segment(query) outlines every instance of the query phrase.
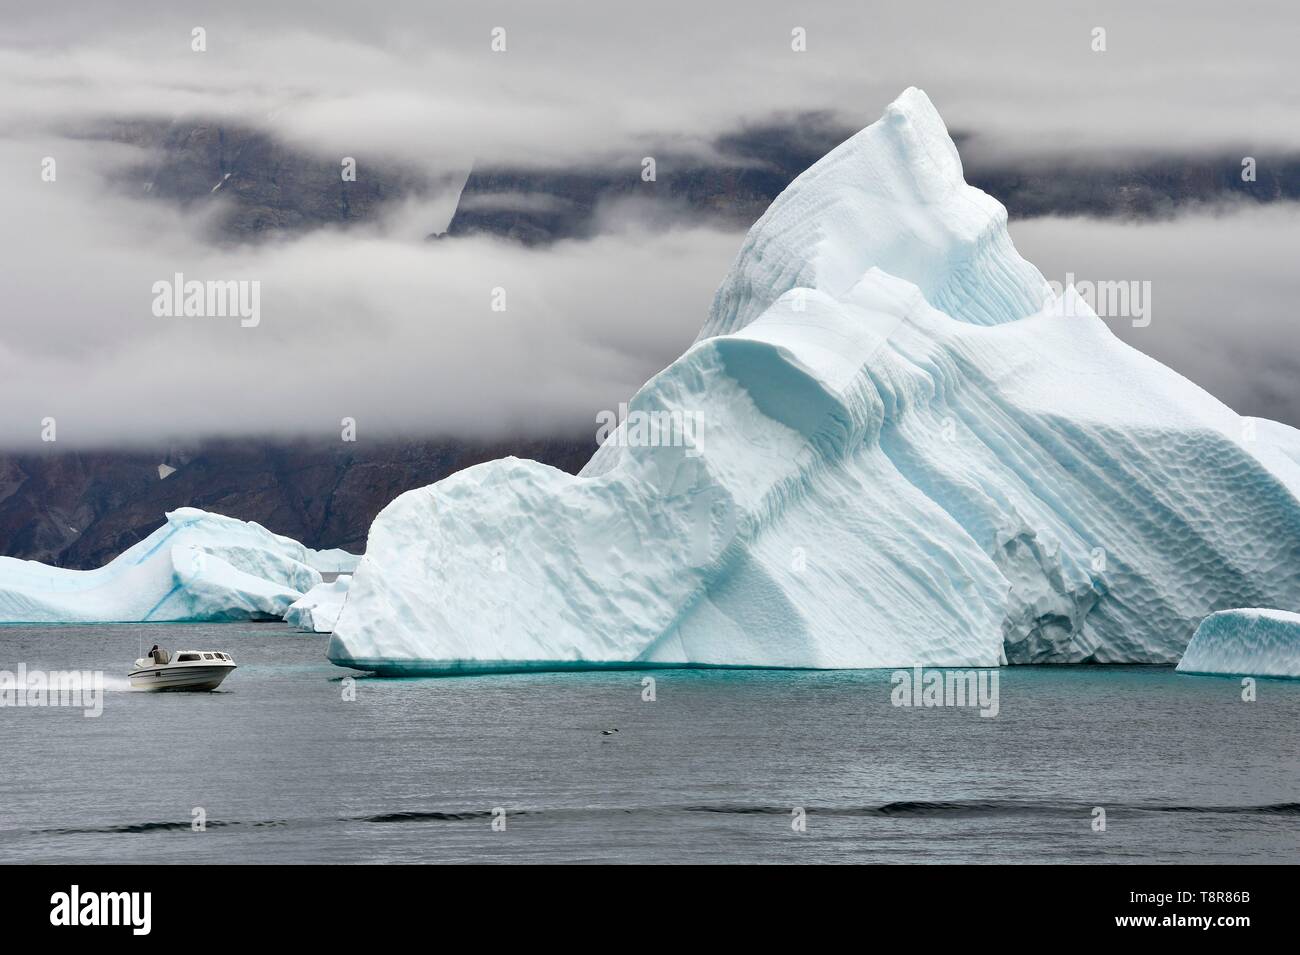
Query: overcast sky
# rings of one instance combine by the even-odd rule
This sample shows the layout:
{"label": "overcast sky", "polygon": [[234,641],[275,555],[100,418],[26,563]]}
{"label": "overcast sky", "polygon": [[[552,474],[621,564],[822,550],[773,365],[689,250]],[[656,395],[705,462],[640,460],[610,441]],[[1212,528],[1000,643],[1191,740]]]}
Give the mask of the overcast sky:
{"label": "overcast sky", "polygon": [[[57,417],[61,443],[86,444],[244,433],[336,433],[341,415],[357,417],[361,431],[537,433],[585,427],[674,357],[693,337],[742,236],[679,220],[671,228],[628,223],[592,240],[527,251],[489,238],[426,244],[419,215],[400,215],[366,230],[326,231],[253,248],[213,248],[200,219],[113,188],[114,173],[139,159],[131,150],[76,138],[99,118],[207,116],[260,126],[323,155],[390,156],[442,174],[479,162],[564,167],[634,153],[649,141],[699,147],[741,123],[804,110],[825,110],[861,127],[909,84],[925,88],[952,128],[974,133],[965,150],[1011,157],[1074,155],[1123,164],[1138,153],[1224,151],[1267,159],[1300,149],[1300,75],[1293,46],[1300,17],[1291,3],[671,3],[299,3],[22,3],[4,2],[0,51],[0,407],[0,445],[35,441],[41,417]],[[1144,330],[1114,326],[1128,341],[1174,366],[1240,410],[1300,423],[1294,326],[1288,307],[1300,291],[1294,264],[1300,217],[1288,206],[1136,225],[1043,219],[1012,225],[1020,249],[1048,275],[1153,281],[1153,324]],[[150,314],[151,283],[180,271],[192,277],[260,279],[264,320],[255,330],[219,320],[168,322]],[[58,182],[39,181],[40,157],[58,157]],[[790,50],[791,28],[807,29],[807,53]],[[507,52],[490,52],[491,29],[505,27]],[[190,51],[194,26],[207,30],[207,53]],[[506,312],[489,309],[492,288],[507,289]],[[1091,51],[1093,28],[1106,29],[1106,53]]]}
{"label": "overcast sky", "polygon": [[[651,135],[706,136],[737,121],[789,110],[832,110],[863,126],[907,85],[926,88],[952,128],[971,129],[1005,151],[1249,145],[1255,152],[1300,145],[1295,6],[1290,2],[1055,2],[808,2],[660,0],[651,3],[525,2],[430,3],[425,0],[188,3],[179,1],[5,3],[2,106],[6,129],[19,117],[33,121],[110,112],[236,114],[348,154],[383,149],[414,156],[473,154],[514,163],[564,161]],[[197,25],[207,30],[207,53],[190,52],[190,30]],[[506,29],[507,53],[490,51],[490,30]],[[807,30],[807,52],[792,52],[790,30]],[[1092,29],[1106,29],[1106,52],[1092,52]]]}

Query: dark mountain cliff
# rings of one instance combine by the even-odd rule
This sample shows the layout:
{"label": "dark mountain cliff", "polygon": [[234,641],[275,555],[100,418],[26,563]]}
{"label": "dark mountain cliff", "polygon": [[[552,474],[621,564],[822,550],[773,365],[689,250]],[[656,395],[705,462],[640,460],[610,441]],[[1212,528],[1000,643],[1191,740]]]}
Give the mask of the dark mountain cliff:
{"label": "dark mountain cliff", "polygon": [[[388,444],[314,444],[246,441],[212,442],[193,449],[160,451],[50,452],[0,455],[0,553],[83,570],[101,565],[163,524],[165,511],[191,505],[253,522],[317,548],[339,547],[362,553],[369,525],[379,511],[402,492],[431,483],[465,467],[510,454],[531,458],[571,472],[579,471],[595,450],[594,440],[526,440],[481,444],[462,441],[427,440]],[[177,470],[160,479],[159,463]]]}

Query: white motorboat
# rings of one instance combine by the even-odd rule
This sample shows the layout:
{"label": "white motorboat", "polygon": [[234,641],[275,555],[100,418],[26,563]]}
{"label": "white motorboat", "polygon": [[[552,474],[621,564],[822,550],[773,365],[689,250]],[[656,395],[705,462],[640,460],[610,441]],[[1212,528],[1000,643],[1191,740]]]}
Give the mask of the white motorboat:
{"label": "white motorboat", "polygon": [[199,650],[179,650],[174,653],[164,650],[156,649],[147,656],[136,660],[129,678],[133,689],[168,691],[176,690],[203,691],[216,689],[237,666],[230,655],[221,651]]}

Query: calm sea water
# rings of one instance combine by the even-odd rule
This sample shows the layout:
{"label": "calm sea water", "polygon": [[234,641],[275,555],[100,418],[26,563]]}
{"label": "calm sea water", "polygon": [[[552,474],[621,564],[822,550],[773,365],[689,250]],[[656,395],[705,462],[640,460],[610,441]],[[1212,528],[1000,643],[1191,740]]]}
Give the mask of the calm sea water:
{"label": "calm sea water", "polygon": [[[653,670],[657,700],[645,703],[639,671],[393,680],[359,678],[354,701],[344,701],[344,672],[325,661],[326,638],[295,633],[282,624],[0,627],[0,668],[103,669],[121,687],[131,661],[151,645],[231,651],[240,667],[215,694],[154,694],[111,690],[97,720],[72,709],[0,708],[0,862],[469,862],[549,861],[688,862],[1101,862],[1300,862],[1300,681],[1259,680],[1257,702],[1242,703],[1237,679],[1176,675],[1170,668],[1026,667],[1001,670],[999,716],[983,719],[975,709],[903,709],[890,705],[890,672]],[[1092,831],[1092,809],[1106,809],[1106,832]],[[806,809],[807,832],[792,829],[794,806]],[[190,830],[196,806],[206,813],[207,831]],[[505,831],[493,831],[493,809],[505,810]]]}

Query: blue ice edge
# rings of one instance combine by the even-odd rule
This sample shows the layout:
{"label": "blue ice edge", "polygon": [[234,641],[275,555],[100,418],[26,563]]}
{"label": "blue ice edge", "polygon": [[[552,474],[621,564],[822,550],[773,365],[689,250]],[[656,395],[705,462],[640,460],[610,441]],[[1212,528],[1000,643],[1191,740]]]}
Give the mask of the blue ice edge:
{"label": "blue ice edge", "polygon": [[[604,671],[680,670],[684,669],[804,671],[828,672],[824,668],[765,665],[624,661],[520,660],[483,661],[479,660],[449,661],[399,661],[371,658],[331,658],[330,662],[337,666],[367,672],[382,677],[445,677],[524,673]],[[891,671],[896,667],[876,668]]]}
{"label": "blue ice edge", "polygon": [[[877,667],[849,667],[835,668],[764,664],[731,664],[683,662],[539,660],[508,660],[400,661],[391,659],[330,657],[330,662],[336,666],[366,672],[379,677],[445,677],[529,673],[608,671],[688,670],[807,672],[827,673],[846,672],[873,672],[886,673],[912,669],[914,665],[900,665]],[[1173,669],[1173,665],[1166,663],[1135,664],[1131,663],[1110,664],[1013,664],[996,667],[925,665],[925,669],[1001,670],[1014,669],[1077,669],[1083,666],[1120,669]]]}
{"label": "blue ice edge", "polygon": [[[330,662],[338,667],[357,670],[384,678],[447,677],[558,672],[563,673],[614,671],[687,670],[808,672],[891,672],[912,667],[906,665],[860,668],[832,668],[789,666],[765,664],[727,664],[687,662],[537,660],[510,660],[492,661],[476,660],[428,661],[420,660],[400,661],[391,659],[330,657]],[[1297,676],[1241,673],[1178,671],[1169,663],[1058,664],[1054,663],[1010,664],[999,667],[985,667],[926,665],[926,669],[1053,669],[1072,670],[1082,667],[1109,669],[1168,669],[1180,676],[1231,679],[1250,676],[1256,679],[1292,681],[1300,680]]]}
{"label": "blue ice edge", "polygon": [[1219,678],[1235,680],[1244,677],[1260,680],[1272,680],[1295,681],[1300,680],[1300,674],[1263,674],[1231,670],[1213,671],[1193,669],[1184,670],[1175,668],[1176,675],[1187,677],[1202,677]]}

